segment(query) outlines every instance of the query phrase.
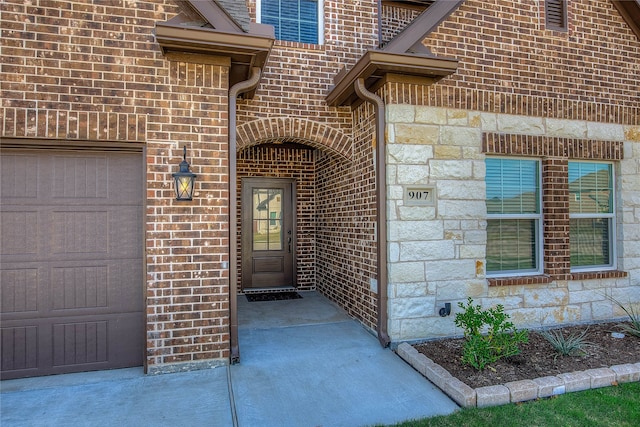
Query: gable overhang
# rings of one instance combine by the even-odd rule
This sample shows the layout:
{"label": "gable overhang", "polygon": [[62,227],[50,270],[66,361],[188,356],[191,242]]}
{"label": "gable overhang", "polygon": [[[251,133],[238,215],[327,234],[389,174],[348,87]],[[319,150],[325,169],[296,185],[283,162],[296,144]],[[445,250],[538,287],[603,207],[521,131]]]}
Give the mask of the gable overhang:
{"label": "gable overhang", "polygon": [[366,89],[374,91],[384,80],[388,74],[437,79],[455,73],[459,60],[412,54],[400,54],[374,50],[369,50],[360,59],[349,71],[343,70],[337,74],[334,80],[335,84],[326,97],[327,103],[331,106],[350,106],[354,107],[362,101],[356,92],[354,85],[359,79],[363,79]]}
{"label": "gable overhang", "polygon": [[612,0],[612,2],[615,7],[629,26],[631,30],[635,33],[638,38],[640,38],[640,0]]}
{"label": "gable overhang", "polygon": [[165,54],[171,52],[192,53],[228,57],[231,63],[229,85],[233,87],[235,83],[249,79],[252,67],[264,68],[275,39],[269,36],[235,32],[234,33],[217,31],[210,28],[181,26],[165,22],[156,24],[156,39]]}
{"label": "gable overhang", "polygon": [[458,59],[444,58],[434,56],[422,42],[438,25],[458,9],[465,0],[443,0],[421,1],[417,0],[411,3],[419,3],[427,7],[416,19],[390,41],[381,50],[368,50],[350,70],[343,69],[334,77],[334,85],[326,96],[327,103],[331,106],[350,106],[354,108],[362,101],[354,90],[355,83],[361,79],[366,89],[373,92],[383,84],[388,75],[436,79],[452,74],[457,70]]}
{"label": "gable overhang", "polygon": [[422,44],[422,40],[429,34],[436,29],[437,26],[447,18],[461,6],[464,0],[437,0],[430,5],[410,24],[402,31],[398,34],[385,46],[383,50],[390,52],[402,53],[407,52],[415,53],[422,52],[428,52],[428,49]]}
{"label": "gable overhang", "polygon": [[187,2],[191,7],[204,21],[209,23],[214,28],[220,31],[228,32],[232,32],[244,30],[242,26],[224,6],[215,1],[191,0],[187,0]]}

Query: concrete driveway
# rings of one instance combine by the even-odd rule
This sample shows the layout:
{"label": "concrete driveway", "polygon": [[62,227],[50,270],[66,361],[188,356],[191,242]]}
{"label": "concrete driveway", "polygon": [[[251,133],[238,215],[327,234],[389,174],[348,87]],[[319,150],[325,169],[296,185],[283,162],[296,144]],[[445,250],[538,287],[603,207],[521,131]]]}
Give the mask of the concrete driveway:
{"label": "concrete driveway", "polygon": [[3,381],[0,405],[2,426],[150,426],[295,427],[353,427],[392,424],[406,420],[452,413],[458,406],[390,350],[381,348],[374,336],[317,293],[311,292],[297,300],[248,303],[243,297],[239,297],[241,364],[198,371],[150,376],[145,376],[140,368]]}

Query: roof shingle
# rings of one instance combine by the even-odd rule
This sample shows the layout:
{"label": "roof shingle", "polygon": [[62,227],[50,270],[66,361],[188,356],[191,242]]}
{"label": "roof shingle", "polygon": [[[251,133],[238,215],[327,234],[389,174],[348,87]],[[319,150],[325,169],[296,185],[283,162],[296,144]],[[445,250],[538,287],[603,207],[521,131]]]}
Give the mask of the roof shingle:
{"label": "roof shingle", "polygon": [[242,28],[244,32],[249,32],[250,24],[251,21],[249,15],[247,7],[245,1],[231,0],[212,0],[215,2],[223,9],[227,12],[230,17]]}

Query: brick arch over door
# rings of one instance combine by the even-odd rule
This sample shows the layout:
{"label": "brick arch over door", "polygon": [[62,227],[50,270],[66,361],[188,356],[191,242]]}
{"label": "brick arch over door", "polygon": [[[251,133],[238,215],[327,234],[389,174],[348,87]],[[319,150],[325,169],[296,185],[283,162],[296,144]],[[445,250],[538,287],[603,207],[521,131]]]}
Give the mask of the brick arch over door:
{"label": "brick arch over door", "polygon": [[277,141],[286,142],[298,142],[330,153],[348,161],[352,161],[352,138],[334,128],[321,123],[305,119],[288,117],[276,117],[259,119],[237,126],[237,150],[240,151],[251,146]]}

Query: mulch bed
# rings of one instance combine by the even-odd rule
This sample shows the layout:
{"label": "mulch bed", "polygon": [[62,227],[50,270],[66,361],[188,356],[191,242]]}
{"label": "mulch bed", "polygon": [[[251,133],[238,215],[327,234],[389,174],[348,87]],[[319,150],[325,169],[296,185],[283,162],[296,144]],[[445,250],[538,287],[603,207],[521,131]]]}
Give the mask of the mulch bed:
{"label": "mulch bed", "polygon": [[573,334],[579,334],[588,329],[586,340],[594,345],[586,356],[560,356],[546,339],[534,331],[529,331],[529,343],[521,345],[522,353],[507,359],[500,360],[481,371],[469,366],[462,365],[461,361],[464,339],[441,339],[413,346],[420,352],[441,366],[454,376],[473,388],[502,384],[513,381],[543,377],[595,368],[608,367],[620,364],[640,362],[640,338],[628,335],[623,338],[613,338],[611,332],[621,332],[617,322],[559,328],[565,338]]}

